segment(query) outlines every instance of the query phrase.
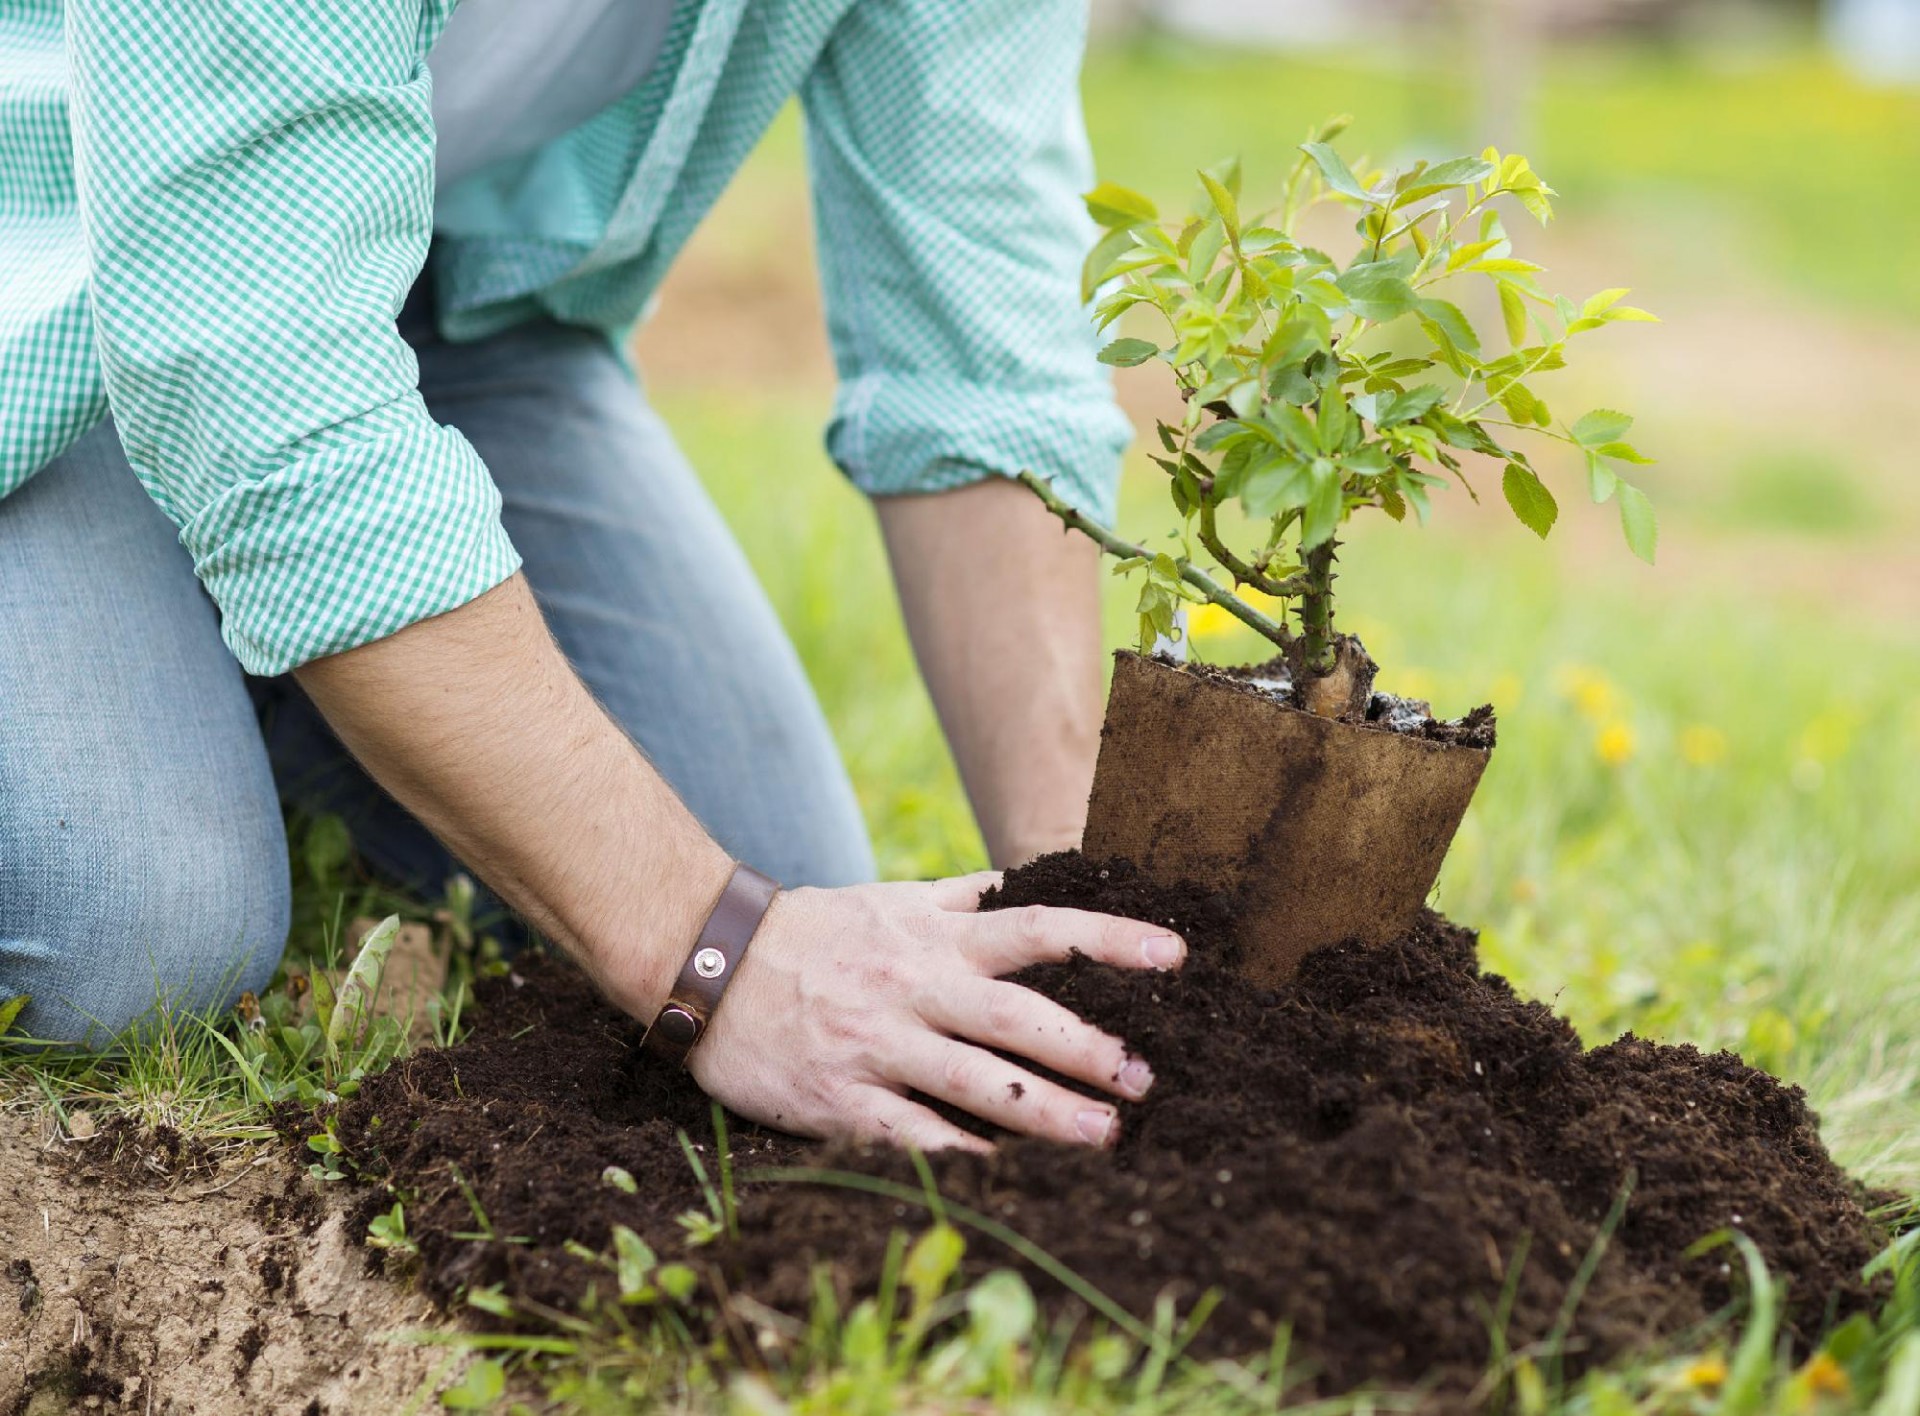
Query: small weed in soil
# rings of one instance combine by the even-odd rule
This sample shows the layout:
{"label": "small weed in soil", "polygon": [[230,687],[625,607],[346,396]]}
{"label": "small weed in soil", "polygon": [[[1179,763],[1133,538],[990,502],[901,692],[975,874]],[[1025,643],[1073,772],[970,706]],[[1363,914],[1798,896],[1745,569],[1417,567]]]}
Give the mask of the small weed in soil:
{"label": "small weed in soil", "polygon": [[[1255,990],[1225,965],[1225,902],[1203,890],[1156,888],[1126,865],[1062,854],[1011,873],[983,909],[1038,903],[1103,910],[1175,926],[1192,946],[1187,967],[1176,976],[1119,972],[1082,960],[1030,970],[1021,980],[1129,1040],[1157,1073],[1152,1095],[1123,1111],[1123,1139],[1107,1154],[1008,1137],[992,1157],[933,1156],[940,1194],[1019,1231],[1136,1314],[1167,1293],[1184,1309],[1215,1289],[1224,1299],[1195,1342],[1199,1355],[1252,1355],[1286,1322],[1314,1387],[1331,1393],[1365,1382],[1469,1387],[1490,1357],[1489,1317],[1509,1290],[1508,1348],[1564,1337],[1568,1374],[1688,1329],[1738,1296],[1725,1251],[1687,1258],[1692,1242],[1728,1227],[1746,1234],[1788,1285],[1787,1330],[1803,1345],[1826,1323],[1869,1303],[1859,1270],[1885,1242],[1856,1185],[1828,1159],[1801,1093],[1731,1057],[1627,1038],[1586,1052],[1568,1024],[1477,967],[1472,934],[1430,914],[1391,946],[1322,950],[1284,987]],[[687,1078],[639,1060],[636,1029],[563,965],[532,960],[480,992],[481,1018],[469,1042],[406,1060],[341,1106],[336,1130],[357,1167],[401,1193],[427,1289],[444,1302],[494,1283],[519,1307],[576,1308],[612,1276],[565,1246],[610,1251],[619,1224],[737,1294],[804,1315],[823,1265],[843,1296],[876,1291],[891,1230],[925,1228],[923,1209],[836,1187],[766,1182],[739,1185],[739,1237],[684,1251],[676,1216],[706,1205],[675,1136],[684,1129],[712,1163],[708,1104]],[[908,1156],[735,1127],[734,1173],[774,1164],[856,1169],[919,1188]],[[966,1256],[969,1273],[1022,1263],[978,1236]],[[1047,1305],[1064,1312],[1075,1302],[1039,1273],[1026,1272]],[[1569,1318],[1568,1292],[1594,1255],[1591,1279]],[[632,1175],[635,1193],[602,1180],[609,1166]]]}

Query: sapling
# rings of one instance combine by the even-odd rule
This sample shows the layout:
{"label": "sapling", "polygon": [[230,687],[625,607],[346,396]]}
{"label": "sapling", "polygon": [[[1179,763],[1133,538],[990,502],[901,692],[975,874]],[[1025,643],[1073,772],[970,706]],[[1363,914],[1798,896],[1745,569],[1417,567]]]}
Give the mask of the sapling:
{"label": "sapling", "polygon": [[[1500,463],[1504,498],[1522,524],[1544,538],[1558,519],[1558,505],[1520,441],[1554,439],[1581,452],[1593,501],[1616,501],[1627,544],[1651,562],[1657,533],[1651,504],[1623,470],[1649,462],[1625,439],[1633,419],[1604,408],[1561,422],[1537,390],[1539,378],[1565,367],[1571,341],[1613,323],[1655,319],[1610,288],[1578,303],[1540,288],[1540,266],[1515,254],[1501,210],[1512,206],[1546,224],[1554,194],[1522,156],[1495,151],[1392,171],[1350,166],[1330,144],[1348,122],[1339,118],[1308,135],[1275,212],[1243,218],[1238,161],[1202,171],[1190,214],[1168,222],[1144,195],[1107,182],[1085,197],[1103,235],[1085,262],[1083,290],[1103,331],[1138,305],[1152,309],[1166,328],[1160,338],[1118,337],[1099,353],[1108,365],[1168,364],[1186,405],[1180,419],[1157,424],[1160,466],[1181,520],[1177,552],[1155,551],[1122,539],[1067,505],[1033,473],[1021,478],[1060,517],[1121,559],[1116,573],[1140,574],[1140,647],[1175,636],[1180,603],[1211,601],[1273,641],[1287,661],[1294,704],[1324,717],[1363,718],[1375,668],[1357,640],[1336,630],[1335,563],[1347,520],[1365,508],[1425,523],[1430,493],[1455,479],[1473,495],[1465,453]],[[1356,214],[1354,253],[1343,263],[1301,239],[1303,217],[1328,203]],[[1465,281],[1486,281],[1503,324],[1498,349],[1459,302]],[[1246,602],[1241,588],[1282,602],[1278,618]],[[1246,528],[1229,532],[1220,512],[1237,501]],[[1226,585],[1197,563],[1199,550],[1225,575]]]}

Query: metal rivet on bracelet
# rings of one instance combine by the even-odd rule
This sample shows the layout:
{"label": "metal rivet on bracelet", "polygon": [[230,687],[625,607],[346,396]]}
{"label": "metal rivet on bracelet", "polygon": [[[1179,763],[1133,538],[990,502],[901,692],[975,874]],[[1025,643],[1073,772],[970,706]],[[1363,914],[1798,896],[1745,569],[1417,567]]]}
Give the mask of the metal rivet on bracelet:
{"label": "metal rivet on bracelet", "polygon": [[719,949],[711,947],[701,948],[695,955],[693,962],[695,971],[703,978],[712,979],[722,973],[726,966],[726,958]]}
{"label": "metal rivet on bracelet", "polygon": [[671,1005],[662,1011],[654,1025],[664,1039],[677,1046],[688,1047],[699,1037],[701,1030],[700,1020],[690,1011],[678,1005]]}

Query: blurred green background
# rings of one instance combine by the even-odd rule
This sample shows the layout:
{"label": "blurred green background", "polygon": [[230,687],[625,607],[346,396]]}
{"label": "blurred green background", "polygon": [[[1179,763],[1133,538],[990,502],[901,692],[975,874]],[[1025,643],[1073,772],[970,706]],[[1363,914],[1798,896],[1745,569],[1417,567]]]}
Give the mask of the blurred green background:
{"label": "blurred green background", "polygon": [[[1366,525],[1347,555],[1344,612],[1384,665],[1383,683],[1456,713],[1490,697],[1502,710],[1501,746],[1440,884],[1440,906],[1483,931],[1485,957],[1599,1041],[1625,1030],[1738,1051],[1810,1089],[1839,1158],[1882,1182],[1920,1189],[1920,576],[1910,410],[1920,396],[1920,261],[1911,256],[1920,204],[1920,90],[1889,79],[1907,59],[1872,6],[1483,3],[1327,6],[1318,32],[1307,4],[1104,5],[1083,88],[1100,174],[1177,202],[1198,164],[1238,152],[1252,198],[1276,188],[1307,125],[1338,111],[1357,118],[1342,146],[1387,162],[1477,149],[1491,140],[1525,152],[1562,197],[1552,229],[1514,229],[1551,288],[1577,296],[1625,285],[1665,323],[1610,327],[1559,380],[1555,408],[1621,407],[1640,415],[1634,441],[1659,459],[1642,481],[1663,514],[1660,566],[1643,567],[1620,544],[1611,509],[1588,505],[1572,468],[1555,466],[1565,514],[1544,546],[1491,507],[1444,495],[1428,531]],[[818,451],[832,380],[803,231],[808,214],[799,122],[787,113],[681,264],[638,348],[649,386],[733,522],[801,649],[849,761],[887,872],[913,877],[976,867],[984,857],[905,641],[870,514]],[[1143,534],[1172,519],[1135,451],[1122,521]],[[1138,420],[1165,398],[1150,368],[1122,372],[1122,398]],[[1200,644],[1202,656],[1234,661],[1259,651],[1238,629]],[[1114,585],[1109,642],[1127,641],[1130,594]]]}

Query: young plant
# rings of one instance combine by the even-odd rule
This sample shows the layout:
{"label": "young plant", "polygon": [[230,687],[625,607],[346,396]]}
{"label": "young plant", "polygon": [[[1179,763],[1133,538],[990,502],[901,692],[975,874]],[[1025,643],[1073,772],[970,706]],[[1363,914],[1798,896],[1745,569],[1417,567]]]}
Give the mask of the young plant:
{"label": "young plant", "polygon": [[391,1209],[375,1215],[369,1222],[366,1240],[367,1246],[409,1257],[418,1255],[418,1245],[407,1232],[403,1202],[396,1200]]}
{"label": "young plant", "polygon": [[[1190,214],[1167,222],[1144,195],[1107,183],[1085,198],[1104,234],[1085,264],[1083,286],[1103,330],[1138,305],[1152,309],[1166,326],[1162,338],[1116,338],[1099,355],[1112,366],[1166,362],[1186,403],[1181,419],[1157,427],[1171,497],[1181,520],[1179,553],[1157,553],[1123,540],[1066,506],[1039,477],[1021,477],[1053,511],[1122,559],[1117,573],[1141,573],[1140,646],[1174,636],[1180,602],[1214,602],[1273,641],[1289,661],[1297,704],[1329,717],[1364,715],[1374,667],[1354,640],[1335,631],[1334,567],[1345,523],[1364,508],[1425,522],[1430,492],[1457,478],[1472,494],[1463,453],[1499,462],[1506,501],[1523,524],[1544,538],[1558,519],[1558,503],[1517,441],[1526,436],[1560,441],[1582,452],[1594,501],[1616,500],[1628,545],[1651,562],[1657,533],[1649,501],[1621,470],[1649,461],[1624,439],[1633,419],[1605,408],[1558,421],[1535,387],[1540,377],[1565,367],[1571,341],[1613,323],[1654,319],[1607,289],[1578,304],[1539,287],[1540,266],[1516,256],[1500,208],[1514,205],[1545,224],[1554,195],[1522,156],[1494,151],[1393,172],[1351,167],[1329,144],[1348,122],[1340,118],[1310,133],[1275,213],[1243,217],[1238,161],[1203,170]],[[1327,203],[1355,213],[1358,244],[1344,264],[1302,239],[1303,217]],[[1450,294],[1465,279],[1486,281],[1501,308],[1502,340],[1489,339]],[[1271,618],[1234,593],[1242,587],[1283,602],[1292,617]],[[1246,515],[1246,531],[1229,535],[1219,517],[1235,501]],[[1195,543],[1231,582],[1230,590],[1196,564]]]}

